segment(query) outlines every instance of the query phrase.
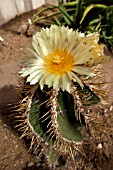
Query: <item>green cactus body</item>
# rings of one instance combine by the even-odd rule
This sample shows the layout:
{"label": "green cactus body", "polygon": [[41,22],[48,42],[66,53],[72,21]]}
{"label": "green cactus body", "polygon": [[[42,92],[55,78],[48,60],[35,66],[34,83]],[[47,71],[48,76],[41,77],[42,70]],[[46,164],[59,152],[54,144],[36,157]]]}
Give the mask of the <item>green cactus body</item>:
{"label": "green cactus body", "polygon": [[[39,138],[41,138],[41,142],[43,143],[44,142],[47,147],[44,151],[50,155],[51,155],[48,151],[48,147],[49,147],[54,151],[50,151],[54,153],[56,148],[58,156],[59,155],[66,155],[70,156],[70,149],[73,154],[74,154],[76,150],[75,148],[77,147],[77,143],[82,141],[82,136],[80,132],[81,131],[83,127],[81,126],[82,124],[78,121],[76,119],[73,105],[69,99],[68,101],[70,104],[71,108],[67,110],[66,110],[64,101],[68,99],[67,98],[63,99],[63,92],[59,93],[59,94],[56,92],[52,90],[52,93],[50,90],[50,94],[47,95],[47,93],[43,91],[42,91],[38,88],[30,101],[28,117],[28,124],[31,129],[35,135]],[[50,161],[51,163],[51,159],[49,159]],[[72,119],[71,117],[72,114]],[[73,120],[74,117],[74,122]]]}
{"label": "green cactus body", "polygon": [[[22,137],[25,136],[32,138],[31,148],[34,149],[36,154],[39,154],[38,146],[41,146],[43,152],[47,157],[49,165],[54,165],[57,163],[59,156],[63,156],[65,158],[69,158],[74,159],[74,158],[78,152],[82,152],[83,137],[81,132],[86,126],[89,122],[87,118],[88,114],[92,110],[92,106],[97,104],[100,102],[100,98],[86,86],[83,90],[77,84],[73,83],[70,93],[61,91],[57,92],[51,88],[46,87],[45,85],[44,90],[40,90],[40,88],[38,85],[34,86],[27,84],[22,85],[22,91],[24,96],[20,103],[18,110],[22,116],[20,116],[23,121],[24,127],[21,123],[19,128],[23,131]],[[94,121],[94,116],[93,119]]]}

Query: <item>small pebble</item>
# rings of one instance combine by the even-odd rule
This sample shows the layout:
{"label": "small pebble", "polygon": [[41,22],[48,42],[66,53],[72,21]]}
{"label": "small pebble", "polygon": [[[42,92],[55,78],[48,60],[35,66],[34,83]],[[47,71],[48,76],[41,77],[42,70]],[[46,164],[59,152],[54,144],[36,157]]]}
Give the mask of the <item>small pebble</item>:
{"label": "small pebble", "polygon": [[28,22],[31,26],[32,24],[32,23],[31,19],[28,19]]}
{"label": "small pebble", "polygon": [[36,166],[39,167],[40,165],[40,163],[37,163]]}
{"label": "small pebble", "polygon": [[18,34],[26,34],[26,32],[28,28],[28,24],[24,22],[23,21],[17,31]]}
{"label": "small pebble", "polygon": [[4,40],[0,35],[0,42],[3,42]]}
{"label": "small pebble", "polygon": [[98,151],[99,150],[102,149],[102,144],[100,142],[97,146]]}
{"label": "small pebble", "polygon": [[31,161],[28,163],[28,167],[32,167],[34,164],[35,163]]}

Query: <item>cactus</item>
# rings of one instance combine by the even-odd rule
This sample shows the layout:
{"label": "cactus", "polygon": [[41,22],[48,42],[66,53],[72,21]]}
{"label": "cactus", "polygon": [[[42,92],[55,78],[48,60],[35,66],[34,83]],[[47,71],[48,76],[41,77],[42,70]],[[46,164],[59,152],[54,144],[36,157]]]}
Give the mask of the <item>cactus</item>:
{"label": "cactus", "polygon": [[[29,49],[30,53],[34,56],[34,59],[29,60],[29,59],[24,62],[25,67],[18,73],[25,78],[20,77],[21,99],[19,103],[17,111],[19,116],[16,116],[23,121],[18,125],[23,132],[22,137],[26,136],[32,138],[31,144],[31,148],[33,148],[38,156],[42,153],[46,155],[50,166],[54,167],[57,163],[60,156],[64,157],[66,159],[70,159],[74,160],[77,153],[84,154],[82,146],[84,141],[82,132],[84,128],[92,128],[98,133],[101,128],[102,123],[98,115],[100,111],[95,112],[96,107],[103,108],[105,102],[103,102],[106,98],[107,94],[103,89],[105,83],[98,83],[94,81],[100,73],[98,67],[102,62],[108,61],[109,57],[103,54],[103,48],[96,41],[96,35],[93,35],[85,37],[83,34],[75,32],[70,29],[63,27],[53,26],[49,29],[47,28],[42,30],[42,32],[33,37],[33,48]],[[65,46],[66,40],[69,44],[71,33],[74,37],[76,39],[77,43],[81,45],[83,49],[78,48],[80,51],[80,55],[84,50],[84,54],[82,58],[78,60],[78,65],[75,70],[74,75],[68,74],[68,72],[71,67],[68,62],[74,62],[75,61],[70,59],[71,54],[67,55],[66,48],[69,45]],[[50,51],[52,46],[51,42],[59,48],[57,40],[59,41],[60,35],[64,41],[60,45],[64,48],[64,52],[54,51],[54,49],[50,55],[47,54],[49,49],[49,42],[50,44]],[[62,72],[62,70],[67,72],[68,77],[64,79],[57,79],[57,73],[65,75]],[[42,65],[47,72],[51,71],[51,75],[50,73],[49,76],[45,76],[41,73]],[[39,57],[40,55],[46,58],[44,62],[48,62],[49,65],[42,64]],[[70,45],[70,49],[77,48],[77,45]],[[63,68],[60,67],[65,63],[67,66]],[[71,32],[69,38],[67,34],[69,30]],[[90,57],[90,50],[94,51],[91,54],[91,60]],[[40,146],[42,148],[39,155],[39,150]],[[52,31],[54,31],[54,35],[57,37],[53,37]],[[84,59],[85,55],[87,56],[88,60]],[[51,76],[56,74],[56,78]],[[47,48],[43,45],[47,44]],[[63,62],[63,57],[65,57],[65,59]],[[91,46],[89,48],[89,42]],[[38,74],[37,70],[39,71],[39,76]],[[51,63],[51,57],[52,59],[52,64]],[[68,61],[67,63],[66,59],[70,61]],[[88,48],[88,51],[85,49]],[[46,53],[47,59],[45,56]],[[34,69],[36,66],[36,70]]]}

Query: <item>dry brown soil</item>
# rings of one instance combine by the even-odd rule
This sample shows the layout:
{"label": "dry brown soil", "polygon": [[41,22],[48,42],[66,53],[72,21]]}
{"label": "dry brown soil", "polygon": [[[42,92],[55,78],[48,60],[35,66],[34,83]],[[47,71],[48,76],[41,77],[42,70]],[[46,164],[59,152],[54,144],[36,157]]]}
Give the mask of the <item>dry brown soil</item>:
{"label": "dry brown soil", "polygon": [[[22,15],[23,16],[18,16],[14,19],[0,27],[0,36],[5,40],[2,42],[0,42],[0,170],[33,170],[48,169],[43,156],[40,160],[34,155],[29,151],[29,142],[24,139],[20,139],[20,133],[17,132],[14,127],[14,119],[12,115],[8,109],[7,111],[7,105],[16,102],[18,99],[18,91],[13,88],[19,84],[16,78],[16,74],[20,69],[19,63],[27,56],[26,52],[25,47],[31,44],[31,38],[33,33],[40,30],[41,26],[32,26],[27,31],[27,20],[32,17],[32,16],[35,11],[30,12]],[[80,165],[78,165],[78,170],[113,170],[113,153],[112,155],[113,149],[113,137],[112,130],[110,130],[108,139],[104,138],[102,142],[103,147],[101,151],[97,151],[97,143],[92,143],[94,142],[91,137],[86,149],[88,153],[89,150],[88,156],[90,156],[89,161],[82,160],[82,158],[79,158]],[[105,65],[105,76],[107,81],[113,81],[113,56],[109,63]],[[106,115],[105,118],[107,120],[107,126],[113,129],[113,118],[111,119],[113,112]],[[113,83],[109,83],[109,90],[111,94],[113,91]],[[72,168],[70,164],[67,169],[76,169],[76,167]],[[89,149],[90,143],[92,147]],[[66,169],[66,167],[62,168],[60,169]],[[111,98],[111,103],[113,100]]]}

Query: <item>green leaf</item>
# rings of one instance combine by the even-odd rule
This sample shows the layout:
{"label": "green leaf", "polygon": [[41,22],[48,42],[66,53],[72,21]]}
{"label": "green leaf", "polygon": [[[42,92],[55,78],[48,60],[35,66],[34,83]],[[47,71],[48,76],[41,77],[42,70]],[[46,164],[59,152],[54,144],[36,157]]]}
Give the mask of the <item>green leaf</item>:
{"label": "green leaf", "polygon": [[57,25],[60,26],[63,24],[55,17],[54,18],[54,19]]}
{"label": "green leaf", "polygon": [[76,30],[79,26],[80,20],[81,20],[82,12],[82,0],[78,0],[77,9],[76,8],[76,13],[75,26]]}
{"label": "green leaf", "polygon": [[34,14],[32,18],[32,21],[41,14],[46,11],[51,10],[57,8],[57,6],[55,6],[51,5],[51,6],[44,8],[43,8]]}
{"label": "green leaf", "polygon": [[72,25],[70,24],[74,22],[72,18],[68,13],[64,7],[62,6],[60,6],[58,7],[64,19],[68,25]]}
{"label": "green leaf", "polygon": [[94,8],[99,8],[106,9],[108,7],[106,5],[98,4],[92,4],[87,7],[86,8],[81,19],[80,23],[81,25],[86,16],[89,12],[90,11]]}
{"label": "green leaf", "polygon": [[62,6],[63,2],[63,0],[58,0],[58,5],[61,6]]}

